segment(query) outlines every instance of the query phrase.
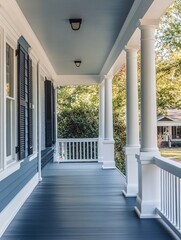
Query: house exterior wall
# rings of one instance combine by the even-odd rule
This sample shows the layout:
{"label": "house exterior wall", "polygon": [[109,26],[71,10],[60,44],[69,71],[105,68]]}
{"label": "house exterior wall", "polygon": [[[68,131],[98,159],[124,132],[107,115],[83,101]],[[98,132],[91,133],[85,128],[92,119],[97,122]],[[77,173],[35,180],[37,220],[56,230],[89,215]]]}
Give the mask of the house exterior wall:
{"label": "house exterior wall", "polygon": [[[43,79],[47,78],[54,82],[53,80],[55,75],[54,71],[45,53],[18,6],[15,1],[6,1],[2,0],[0,8],[0,222],[3,223],[0,227],[0,237],[17,212],[31,192],[38,183],[39,180],[38,173],[41,169],[41,163],[39,164],[41,158],[40,143],[41,150],[45,150],[45,138],[44,93],[44,83]],[[30,46],[28,54],[32,61],[32,95],[33,128],[32,132],[33,136],[33,152],[20,161],[17,145],[18,147],[18,78],[18,57],[17,55],[18,41],[22,36]],[[13,97],[7,97],[7,52],[7,43],[12,50],[13,54],[12,73]],[[48,154],[42,156],[45,163],[53,159],[53,149],[50,148],[47,152]],[[7,147],[10,142],[12,153],[7,159]],[[25,120],[26,132],[27,134],[29,126],[28,123],[27,111]],[[11,110],[8,110],[7,105],[7,98],[11,103]],[[9,130],[10,141],[7,141],[7,133]],[[25,141],[26,146],[29,138],[26,134]],[[11,116],[11,122],[8,118],[7,110]],[[12,129],[8,130],[8,120]],[[41,114],[38,111],[40,104]],[[39,130],[43,133],[41,137]],[[38,87],[42,85],[42,90]],[[42,125],[40,126],[40,121],[42,121]],[[26,149],[26,155],[28,150]]]}
{"label": "house exterior wall", "polygon": [[4,211],[3,210],[11,201],[16,195],[31,179],[37,172],[37,158],[33,159],[35,160],[30,161],[27,159],[24,160],[20,165],[20,166],[19,170],[10,175],[6,178],[1,181],[0,182],[0,212]]}
{"label": "house exterior wall", "polygon": [[158,141],[158,145],[161,147],[180,147],[181,145],[181,121],[176,121],[172,120],[170,121],[163,119],[158,121],[157,122],[157,127]]}

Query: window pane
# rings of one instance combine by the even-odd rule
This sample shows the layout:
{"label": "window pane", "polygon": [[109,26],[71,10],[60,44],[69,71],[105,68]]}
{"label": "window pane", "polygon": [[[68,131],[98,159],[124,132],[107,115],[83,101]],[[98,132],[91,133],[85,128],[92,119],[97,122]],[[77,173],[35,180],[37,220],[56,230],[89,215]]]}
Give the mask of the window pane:
{"label": "window pane", "polygon": [[7,99],[6,102],[6,156],[11,156],[11,126],[12,128],[11,123],[11,100]]}
{"label": "window pane", "polygon": [[177,137],[180,138],[181,136],[181,126],[178,126],[177,129]]}
{"label": "window pane", "polygon": [[14,97],[14,51],[7,43],[6,45],[6,95],[10,97]]}

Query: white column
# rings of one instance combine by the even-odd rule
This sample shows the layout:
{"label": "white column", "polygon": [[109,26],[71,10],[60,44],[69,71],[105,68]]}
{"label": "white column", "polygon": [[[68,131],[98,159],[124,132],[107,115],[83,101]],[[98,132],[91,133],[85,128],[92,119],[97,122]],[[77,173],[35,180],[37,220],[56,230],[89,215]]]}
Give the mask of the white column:
{"label": "white column", "polygon": [[103,147],[104,131],[104,108],[105,102],[104,104],[105,98],[105,86],[104,79],[101,84],[99,86],[99,134],[98,151],[98,161],[101,162],[103,161]]}
{"label": "white column", "polygon": [[157,125],[156,102],[156,90],[155,57],[155,30],[157,22],[153,21],[149,22],[142,22],[140,27],[141,31],[141,146],[140,155],[138,158],[139,184],[139,188],[136,205],[135,209],[138,215],[142,218],[152,218],[157,217],[155,209],[160,206],[160,172],[159,168],[152,163],[153,157],[159,155],[159,152],[157,146]]}
{"label": "white column", "polygon": [[112,80],[113,76],[105,76],[105,109],[104,128],[104,132],[103,151],[103,164],[102,168],[105,169],[110,169],[115,168],[114,153],[114,149],[113,130],[113,122],[112,103]]}
{"label": "white column", "polygon": [[139,155],[140,148],[139,141],[139,127],[138,104],[138,94],[137,71],[137,53],[138,49],[136,48],[126,46],[125,50],[126,52],[126,145],[125,149],[126,161],[126,185],[123,194],[128,197],[133,197],[137,196],[138,190],[138,165],[136,155]]}

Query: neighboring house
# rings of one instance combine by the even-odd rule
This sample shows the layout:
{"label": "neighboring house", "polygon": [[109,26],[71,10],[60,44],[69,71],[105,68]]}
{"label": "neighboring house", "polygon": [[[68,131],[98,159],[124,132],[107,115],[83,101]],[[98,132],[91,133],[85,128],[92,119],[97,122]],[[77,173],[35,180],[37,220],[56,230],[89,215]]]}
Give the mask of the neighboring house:
{"label": "neighboring house", "polygon": [[[181,143],[181,110],[167,110],[167,111],[166,115],[160,115],[157,117],[157,121],[158,137],[159,135],[162,139],[162,142],[166,143],[166,142],[171,144],[173,146],[179,146]],[[163,145],[165,145],[164,143]]]}

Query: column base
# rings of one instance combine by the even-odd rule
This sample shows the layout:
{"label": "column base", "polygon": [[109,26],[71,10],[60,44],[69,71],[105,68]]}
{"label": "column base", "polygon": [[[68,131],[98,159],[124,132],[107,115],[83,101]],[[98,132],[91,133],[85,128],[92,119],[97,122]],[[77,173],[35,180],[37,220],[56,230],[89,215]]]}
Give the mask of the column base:
{"label": "column base", "polygon": [[115,168],[114,153],[114,140],[104,140],[103,143],[103,162],[102,169],[115,169],[116,167]]}
{"label": "column base", "polygon": [[156,212],[156,207],[159,207],[159,202],[150,202],[144,201],[139,198],[139,196],[137,196],[136,202],[135,211],[139,218],[160,218],[160,217]]}
{"label": "column base", "polygon": [[139,155],[140,149],[140,147],[138,146],[127,146],[126,148],[125,146],[126,164],[126,185],[124,190],[123,193],[125,197],[136,197],[138,193],[138,165],[136,155]]}
{"label": "column base", "polygon": [[98,143],[98,161],[99,163],[103,163],[103,139],[101,138],[99,138]]}
{"label": "column base", "polygon": [[159,155],[158,151],[153,152],[149,151],[151,152],[140,152],[140,156],[137,156],[138,160],[138,167],[139,185],[139,189],[136,201],[135,211],[140,218],[159,218],[159,217],[156,212],[156,208],[160,208],[160,169],[155,165],[154,164],[153,159],[154,157]]}
{"label": "column base", "polygon": [[138,193],[138,185],[130,185],[126,184],[125,188],[122,192],[125,197],[136,197]]}
{"label": "column base", "polygon": [[102,169],[116,169],[115,164],[115,162],[111,161],[105,161],[107,162],[103,162]]}

